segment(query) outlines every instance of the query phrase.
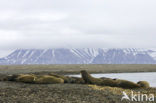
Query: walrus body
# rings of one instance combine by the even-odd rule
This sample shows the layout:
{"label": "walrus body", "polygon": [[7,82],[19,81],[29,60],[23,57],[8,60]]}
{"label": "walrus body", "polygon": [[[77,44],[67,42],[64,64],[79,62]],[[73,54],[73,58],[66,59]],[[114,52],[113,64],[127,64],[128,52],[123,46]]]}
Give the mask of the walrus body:
{"label": "walrus body", "polygon": [[30,83],[45,84],[49,84],[62,83],[66,83],[83,84],[93,84],[103,86],[105,86],[118,87],[131,89],[134,88],[149,88],[150,86],[148,82],[146,81],[140,81],[137,83],[132,82],[130,81],[118,79],[114,78],[116,79],[106,78],[105,77],[99,78],[95,78],[90,75],[87,71],[83,70],[81,72],[82,78],[77,77],[73,77],[61,75],[56,74],[52,73],[51,73],[47,75],[28,74],[24,74],[8,75],[1,75],[0,78],[1,76],[0,80],[3,81],[12,81],[19,82]]}
{"label": "walrus body", "polygon": [[136,83],[141,86],[143,88],[149,88],[150,86],[150,84],[146,81],[140,81]]}
{"label": "walrus body", "polygon": [[104,86],[118,87],[127,88],[139,88],[140,86],[140,85],[130,81],[124,80],[115,79],[107,78],[95,78],[93,77],[88,73],[84,70],[82,71],[81,72],[82,78],[84,79],[85,83],[90,84],[94,84]]}

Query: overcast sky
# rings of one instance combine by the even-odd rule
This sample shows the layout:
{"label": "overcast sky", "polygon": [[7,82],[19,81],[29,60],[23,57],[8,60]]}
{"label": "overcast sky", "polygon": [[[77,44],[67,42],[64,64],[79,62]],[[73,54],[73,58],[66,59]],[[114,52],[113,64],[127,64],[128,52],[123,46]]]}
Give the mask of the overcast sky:
{"label": "overcast sky", "polygon": [[4,56],[11,52],[12,50],[20,48],[83,48],[133,48],[156,48],[156,0],[0,0],[0,57]]}

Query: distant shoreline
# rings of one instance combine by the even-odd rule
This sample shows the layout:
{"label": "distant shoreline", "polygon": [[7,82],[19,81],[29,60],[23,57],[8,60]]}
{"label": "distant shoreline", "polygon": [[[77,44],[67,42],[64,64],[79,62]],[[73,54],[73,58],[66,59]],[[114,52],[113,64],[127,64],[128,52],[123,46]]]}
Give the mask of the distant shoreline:
{"label": "distant shoreline", "polygon": [[66,64],[55,64],[53,65],[0,65],[0,74],[11,74],[28,73],[47,73],[52,72],[62,74],[79,74],[81,70],[86,70],[90,73],[126,73],[143,72],[156,72],[156,64],[70,64],[72,65]]}

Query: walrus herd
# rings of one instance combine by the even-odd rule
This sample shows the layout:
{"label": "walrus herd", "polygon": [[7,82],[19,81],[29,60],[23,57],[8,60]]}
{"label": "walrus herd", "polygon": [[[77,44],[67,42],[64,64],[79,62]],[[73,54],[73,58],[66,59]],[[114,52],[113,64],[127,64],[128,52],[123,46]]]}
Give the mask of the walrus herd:
{"label": "walrus herd", "polygon": [[118,87],[125,88],[142,88],[140,87],[145,88],[149,88],[150,86],[148,82],[146,81],[140,81],[137,83],[132,82],[130,81],[118,79],[104,78],[96,78],[92,77],[89,73],[86,73],[88,72],[84,70],[82,71],[81,72],[82,77],[86,84],[94,84],[104,86]]}
{"label": "walrus herd", "polygon": [[50,84],[63,83],[67,83],[84,84],[92,84],[102,86],[118,87],[125,88],[130,88],[128,89],[137,88],[149,88],[150,86],[148,82],[146,81],[140,81],[136,83],[130,81],[118,79],[104,78],[106,77],[99,78],[95,78],[90,75],[87,71],[83,70],[81,71],[81,75],[82,77],[80,78],[76,77],[72,77],[50,73],[46,75],[29,74],[23,74],[13,75],[1,76],[0,79],[2,81],[9,81],[22,82],[27,83],[44,84]]}

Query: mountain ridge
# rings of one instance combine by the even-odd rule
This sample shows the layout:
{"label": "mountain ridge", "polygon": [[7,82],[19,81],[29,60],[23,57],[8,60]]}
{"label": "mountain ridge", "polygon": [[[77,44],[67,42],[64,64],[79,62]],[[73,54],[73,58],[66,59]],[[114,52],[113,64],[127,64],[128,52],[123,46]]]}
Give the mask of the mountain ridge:
{"label": "mountain ridge", "polygon": [[0,58],[0,64],[8,65],[9,64],[156,64],[156,50],[154,49],[147,49],[129,48],[95,48],[97,49],[91,48],[86,48],[78,49],[74,48],[70,49],[66,48],[58,48],[54,49],[18,49],[13,52],[7,56],[3,58]]}

